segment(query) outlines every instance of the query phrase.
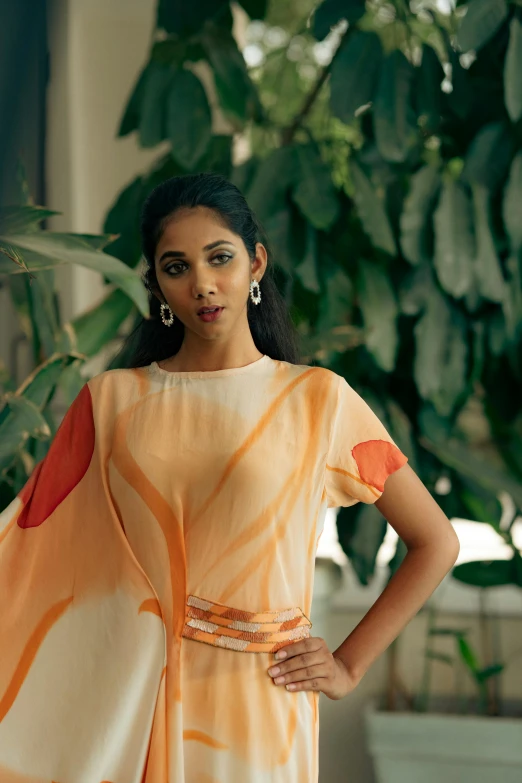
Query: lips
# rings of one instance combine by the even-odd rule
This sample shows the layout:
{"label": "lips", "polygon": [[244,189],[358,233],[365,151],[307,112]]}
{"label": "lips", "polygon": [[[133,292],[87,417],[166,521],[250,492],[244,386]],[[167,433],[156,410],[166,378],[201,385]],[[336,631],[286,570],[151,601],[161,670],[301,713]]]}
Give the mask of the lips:
{"label": "lips", "polygon": [[209,312],[214,312],[220,309],[222,309],[221,306],[216,306],[212,307],[204,307],[200,308],[197,312],[198,315]]}

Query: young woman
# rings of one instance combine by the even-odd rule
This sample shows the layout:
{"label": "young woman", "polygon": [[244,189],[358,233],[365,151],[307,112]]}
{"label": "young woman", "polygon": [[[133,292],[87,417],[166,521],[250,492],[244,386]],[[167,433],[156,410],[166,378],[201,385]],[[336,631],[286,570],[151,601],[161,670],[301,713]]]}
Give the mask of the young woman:
{"label": "young woman", "polygon": [[[268,255],[255,218],[238,188],[219,175],[206,173],[170,179],[152,191],[143,208],[142,234],[152,318],[141,323],[125,347],[128,368],[106,371],[86,382],[61,423],[47,454],[0,520],[0,780],[10,783],[309,783],[318,781],[318,694],[337,700],[349,695],[373,663],[421,607],[457,559],[458,541],[451,525],[375,414],[344,378],[327,369],[300,364],[295,333],[272,278]],[[406,558],[386,589],[352,633],[335,651],[313,633],[310,621],[315,555],[327,508],[359,503],[375,503],[409,548]]]}

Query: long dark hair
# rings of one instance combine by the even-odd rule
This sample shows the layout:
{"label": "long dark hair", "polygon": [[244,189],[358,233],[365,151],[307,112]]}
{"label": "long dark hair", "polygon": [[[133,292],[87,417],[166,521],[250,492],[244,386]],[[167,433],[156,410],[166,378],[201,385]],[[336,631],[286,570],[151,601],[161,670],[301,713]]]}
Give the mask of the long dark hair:
{"label": "long dark hair", "polygon": [[167,328],[161,320],[159,299],[151,292],[154,287],[158,288],[155,270],[155,250],[167,223],[177,210],[202,206],[213,210],[226,227],[242,239],[250,259],[254,259],[256,242],[262,242],[267,249],[268,259],[266,270],[260,282],[261,302],[257,305],[248,298],[247,317],[254,342],[259,351],[277,360],[298,364],[301,362],[298,333],[291,319],[287,304],[278,289],[273,276],[274,270],[267,239],[257,219],[240,190],[222,175],[213,171],[171,177],[152,190],[143,204],[140,229],[144,265],[142,280],[149,292],[150,319],[140,316],[137,323],[125,340],[112,365],[129,368],[146,366],[152,362],[169,358],[178,352],[183,341],[185,327],[179,319],[175,318],[173,325]]}

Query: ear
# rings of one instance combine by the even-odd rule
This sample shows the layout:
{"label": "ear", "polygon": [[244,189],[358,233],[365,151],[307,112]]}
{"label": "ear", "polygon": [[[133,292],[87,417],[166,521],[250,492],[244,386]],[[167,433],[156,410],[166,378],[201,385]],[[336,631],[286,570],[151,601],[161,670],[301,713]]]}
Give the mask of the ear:
{"label": "ear", "polygon": [[263,276],[267,266],[267,262],[268,258],[266,248],[262,243],[258,242],[256,246],[255,256],[251,263],[251,272],[261,273],[261,276],[257,278],[260,280]]}

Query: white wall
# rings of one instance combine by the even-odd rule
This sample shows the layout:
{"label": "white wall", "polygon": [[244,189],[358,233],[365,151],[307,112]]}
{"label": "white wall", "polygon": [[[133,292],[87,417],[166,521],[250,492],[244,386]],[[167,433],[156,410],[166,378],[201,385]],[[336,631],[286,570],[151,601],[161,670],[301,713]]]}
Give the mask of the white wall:
{"label": "white wall", "polygon": [[[48,101],[47,158],[46,162],[48,205],[64,214],[52,220],[51,229],[88,233],[100,233],[105,214],[118,193],[135,175],[146,170],[153,160],[161,154],[162,149],[142,150],[137,145],[134,135],[118,140],[116,134],[122,112],[135,80],[147,57],[153,23],[155,0],[53,0],[50,5],[49,26],[51,73]],[[68,319],[94,303],[103,293],[101,278],[97,273],[77,267],[60,269],[58,274],[64,318]]]}

